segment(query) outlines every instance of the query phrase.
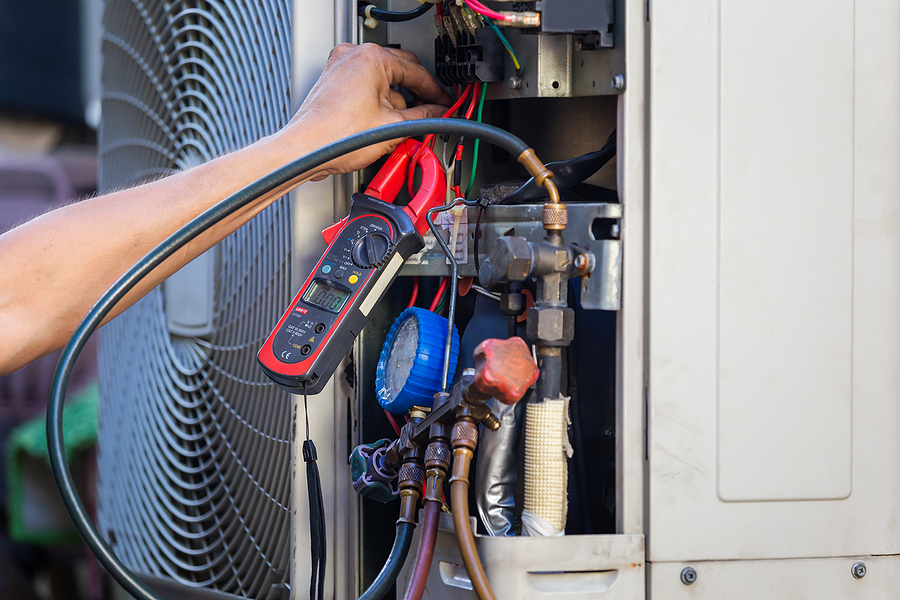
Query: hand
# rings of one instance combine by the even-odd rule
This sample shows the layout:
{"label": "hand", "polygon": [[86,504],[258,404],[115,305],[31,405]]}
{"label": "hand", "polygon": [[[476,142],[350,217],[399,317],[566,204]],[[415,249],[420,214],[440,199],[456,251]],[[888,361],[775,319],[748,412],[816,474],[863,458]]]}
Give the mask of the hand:
{"label": "hand", "polygon": [[[416,119],[440,117],[453,100],[411,52],[403,50],[384,48],[374,44],[355,45],[342,43],[332,51],[323,73],[293,118],[280,134],[303,141],[298,147],[319,147],[358,132],[386,124]],[[312,179],[319,180],[331,174],[351,172],[362,169],[393,149],[402,140],[398,139],[369,147],[330,162],[317,171]],[[390,88],[400,85],[427,103],[408,108],[402,94]]]}

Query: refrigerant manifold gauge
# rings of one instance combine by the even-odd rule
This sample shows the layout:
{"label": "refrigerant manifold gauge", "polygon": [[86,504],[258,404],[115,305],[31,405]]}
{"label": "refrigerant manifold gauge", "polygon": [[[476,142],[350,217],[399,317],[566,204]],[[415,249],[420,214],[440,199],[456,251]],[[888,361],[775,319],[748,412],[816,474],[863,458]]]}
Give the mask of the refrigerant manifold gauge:
{"label": "refrigerant manifold gauge", "polygon": [[[403,414],[415,405],[430,407],[435,393],[441,391],[442,372],[447,333],[447,319],[425,309],[413,307],[403,311],[393,325],[383,346],[376,372],[376,391],[380,405],[392,413]],[[451,346],[449,376],[451,381],[455,373],[459,350],[459,335],[454,325]]]}

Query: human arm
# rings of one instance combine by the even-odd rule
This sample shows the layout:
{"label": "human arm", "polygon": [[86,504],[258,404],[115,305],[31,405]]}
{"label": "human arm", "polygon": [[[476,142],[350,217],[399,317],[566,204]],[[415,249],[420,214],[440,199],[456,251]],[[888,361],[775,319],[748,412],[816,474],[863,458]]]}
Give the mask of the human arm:
{"label": "human arm", "polygon": [[[411,53],[368,45],[358,46],[341,45],[333,51],[324,72],[290,123],[284,129],[246,148],[156,182],[81,202],[46,214],[0,236],[0,375],[8,373],[62,346],[100,295],[140,258],[192,218],[263,175],[323,145],[365,129],[402,120],[439,116],[450,99]],[[360,169],[392,149],[395,143],[378,145],[336,160],[260,199],[201,234],[156,269],[117,305],[107,321],[127,308],[177,270],[240,227],[286,191],[304,181]],[[390,88],[401,84],[429,104],[407,108],[400,94]]]}

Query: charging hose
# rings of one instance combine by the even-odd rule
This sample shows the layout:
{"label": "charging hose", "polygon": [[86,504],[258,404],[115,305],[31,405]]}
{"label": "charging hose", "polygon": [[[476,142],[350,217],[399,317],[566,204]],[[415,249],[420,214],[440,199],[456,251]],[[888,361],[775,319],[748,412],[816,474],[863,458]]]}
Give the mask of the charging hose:
{"label": "charging hose", "polygon": [[410,578],[409,586],[403,600],[422,600],[434,554],[441,511],[441,503],[433,501],[426,501],[421,538],[418,551]]}
{"label": "charging hose", "polygon": [[381,600],[390,589],[399,575],[409,551],[415,526],[411,523],[399,522],[397,526],[394,543],[386,563],[376,578],[366,591],[360,596],[359,600]]}
{"label": "charging hose", "polygon": [[302,175],[342,156],[371,145],[391,140],[432,133],[439,135],[448,134],[479,138],[509,151],[537,178],[544,165],[535,159],[533,151],[519,138],[501,129],[481,123],[459,119],[424,119],[391,124],[362,132],[335,142],[291,162],[248,185],[187,223],[143,257],[105,292],[84,318],[63,350],[52,382],[47,414],[48,445],[51,468],[65,506],[84,542],[110,576],[130,594],[139,600],[161,600],[122,563],[96,529],[77,493],[65,454],[62,417],[66,388],[75,362],[91,335],[118,302],[148,274],[190,241],[212,226],[266,194],[286,184],[299,181]]}

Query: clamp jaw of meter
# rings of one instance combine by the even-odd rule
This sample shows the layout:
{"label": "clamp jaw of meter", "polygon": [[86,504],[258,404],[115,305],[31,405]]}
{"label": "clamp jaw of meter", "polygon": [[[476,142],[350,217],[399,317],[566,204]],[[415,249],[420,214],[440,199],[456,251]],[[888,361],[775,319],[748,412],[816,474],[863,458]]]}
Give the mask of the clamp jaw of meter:
{"label": "clamp jaw of meter", "polygon": [[394,206],[392,202],[406,181],[408,164],[420,146],[418,141],[406,140],[398,146],[363,194],[353,194],[350,215],[322,232],[328,247],[258,353],[258,358],[266,375],[282,388],[292,393],[317,393],[321,391],[367,322],[374,307],[384,295],[405,261],[424,247],[423,233],[428,229],[426,214],[429,209],[443,204],[446,192],[445,174],[434,154],[428,147],[420,155],[419,164],[422,169],[422,182],[413,200],[405,207]]}

